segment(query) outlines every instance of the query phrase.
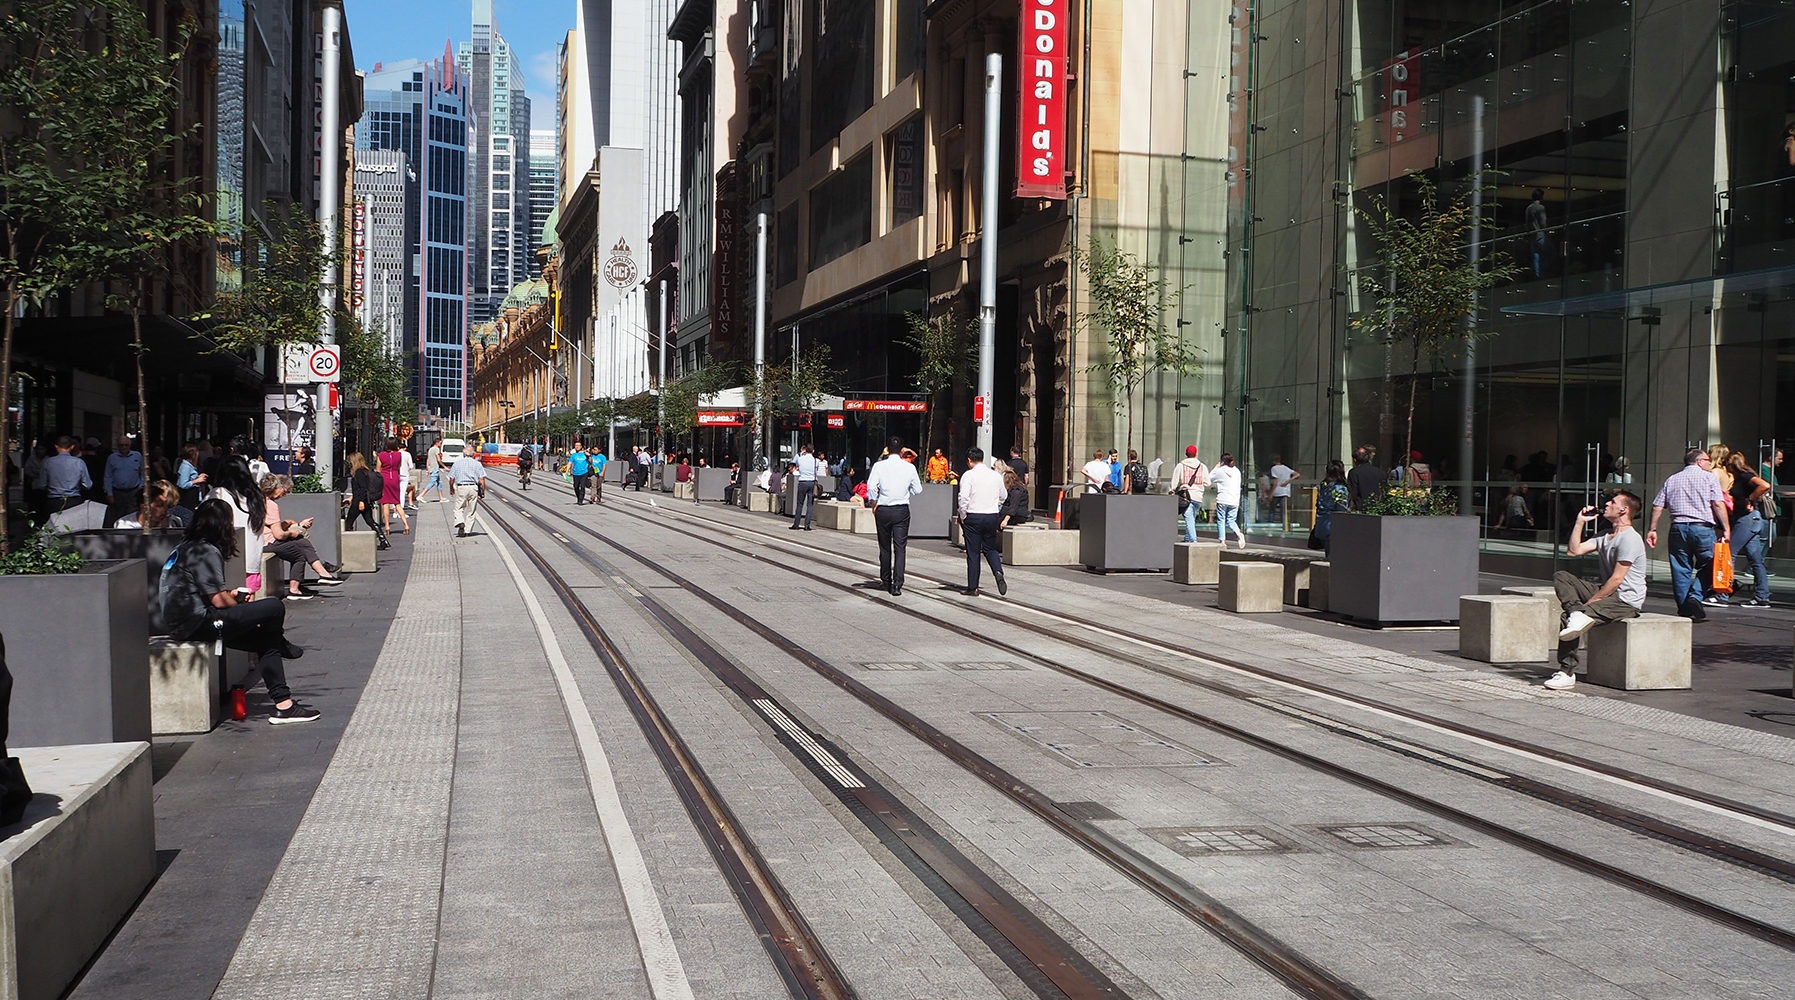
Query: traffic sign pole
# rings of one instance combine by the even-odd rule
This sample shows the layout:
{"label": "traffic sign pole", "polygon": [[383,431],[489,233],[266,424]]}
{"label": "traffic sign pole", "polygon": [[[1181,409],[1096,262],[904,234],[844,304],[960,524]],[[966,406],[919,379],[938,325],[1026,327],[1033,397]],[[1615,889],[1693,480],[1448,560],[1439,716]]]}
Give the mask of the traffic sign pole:
{"label": "traffic sign pole", "polygon": [[[326,0],[321,9],[322,57],[321,61],[320,182],[318,217],[326,257],[335,258],[339,243],[339,214],[341,209],[342,155],[343,132],[340,117],[340,84],[342,16],[341,0]],[[328,491],[334,487],[335,424],[330,406],[331,383],[316,385],[315,444],[315,469]],[[323,320],[320,339],[324,345],[335,345],[339,271],[335,265],[324,268],[320,292]]]}

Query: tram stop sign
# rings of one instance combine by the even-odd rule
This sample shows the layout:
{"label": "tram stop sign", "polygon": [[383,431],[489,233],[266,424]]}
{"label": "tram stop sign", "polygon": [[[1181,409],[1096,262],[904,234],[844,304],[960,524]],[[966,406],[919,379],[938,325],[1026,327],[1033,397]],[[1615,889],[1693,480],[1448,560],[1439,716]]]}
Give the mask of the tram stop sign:
{"label": "tram stop sign", "polygon": [[307,357],[306,368],[309,379],[313,382],[337,383],[340,378],[340,348],[336,345],[319,345],[311,350]]}

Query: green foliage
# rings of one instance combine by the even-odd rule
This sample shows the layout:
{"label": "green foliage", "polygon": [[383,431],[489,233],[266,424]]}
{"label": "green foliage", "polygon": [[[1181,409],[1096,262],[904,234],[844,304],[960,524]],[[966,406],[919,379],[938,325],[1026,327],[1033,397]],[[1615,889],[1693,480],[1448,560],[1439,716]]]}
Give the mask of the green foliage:
{"label": "green foliage", "polygon": [[323,476],[315,473],[295,476],[293,480],[294,485],[292,492],[296,494],[310,494],[323,493],[327,491],[326,484]]}
{"label": "green foliage", "polygon": [[327,312],[321,295],[325,270],[340,269],[343,258],[341,239],[335,251],[327,251],[321,228],[297,207],[268,205],[268,231],[264,233],[254,225],[246,226],[236,239],[243,259],[240,287],[220,291],[213,308],[197,318],[216,321],[207,334],[224,350],[241,351],[316,340]]}
{"label": "green foliage", "polygon": [[899,342],[919,354],[920,362],[913,383],[917,389],[932,396],[959,383],[969,382],[977,373],[979,325],[975,318],[963,318],[951,314],[931,318],[919,313],[905,313],[904,318],[909,331]]}
{"label": "green foliage", "polygon": [[669,436],[688,436],[696,423],[702,399],[729,387],[735,378],[735,366],[727,362],[711,362],[693,371],[664,383],[661,389],[661,410],[664,415],[664,427]]}
{"label": "green foliage", "polygon": [[72,548],[45,523],[32,532],[22,543],[0,559],[0,575],[34,575],[75,573],[82,567],[83,560],[80,554]]}
{"label": "green foliage", "polygon": [[1448,488],[1390,486],[1366,498],[1361,513],[1382,516],[1455,516],[1459,509],[1457,493]]}
{"label": "green foliage", "polygon": [[1175,306],[1182,292],[1156,273],[1158,268],[1113,245],[1107,247],[1093,235],[1086,250],[1070,249],[1075,263],[1086,279],[1089,309],[1079,316],[1080,327],[1103,334],[1108,347],[1107,356],[1087,370],[1103,372],[1112,391],[1117,412],[1125,414],[1127,447],[1132,448],[1133,398],[1147,375],[1155,372],[1195,377],[1202,377],[1201,349],[1184,343],[1175,333],[1165,330],[1161,321],[1166,310]]}
{"label": "green foliage", "polygon": [[384,332],[364,327],[355,316],[339,316],[337,329],[342,358],[341,378],[346,385],[353,388],[365,403],[375,400],[373,407],[382,419],[394,421],[408,421],[417,418],[418,405],[409,395],[410,379],[403,360],[386,351]]}

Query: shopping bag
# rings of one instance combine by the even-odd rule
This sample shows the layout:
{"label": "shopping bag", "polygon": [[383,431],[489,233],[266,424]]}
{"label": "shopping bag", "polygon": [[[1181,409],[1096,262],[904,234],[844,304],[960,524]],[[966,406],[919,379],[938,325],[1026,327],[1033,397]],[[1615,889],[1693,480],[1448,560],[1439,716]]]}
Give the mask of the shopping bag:
{"label": "shopping bag", "polygon": [[1731,593],[1733,589],[1733,559],[1729,542],[1720,541],[1715,544],[1712,567],[1712,590],[1721,593]]}

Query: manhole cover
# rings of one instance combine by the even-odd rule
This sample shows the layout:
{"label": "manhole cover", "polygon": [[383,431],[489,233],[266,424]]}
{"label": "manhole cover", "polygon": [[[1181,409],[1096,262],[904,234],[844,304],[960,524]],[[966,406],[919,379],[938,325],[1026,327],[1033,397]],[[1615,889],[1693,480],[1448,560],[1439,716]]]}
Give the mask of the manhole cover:
{"label": "manhole cover", "polygon": [[1150,828],[1142,831],[1181,855],[1195,857],[1228,854],[1263,853],[1286,853],[1301,850],[1295,842],[1267,828],[1252,827]]}
{"label": "manhole cover", "polygon": [[1224,764],[1155,732],[1107,712],[1076,712],[1006,713],[979,713],[983,718],[1008,731],[1060,761],[1074,767],[1104,768],[1206,766]]}
{"label": "manhole cover", "polygon": [[930,669],[925,663],[913,661],[877,661],[875,662],[858,662],[851,664],[861,670],[874,671],[920,671]]}
{"label": "manhole cover", "polygon": [[1461,842],[1433,830],[1416,824],[1400,823],[1382,824],[1319,825],[1318,830],[1345,843],[1349,847],[1372,850],[1453,846],[1464,846]]}

